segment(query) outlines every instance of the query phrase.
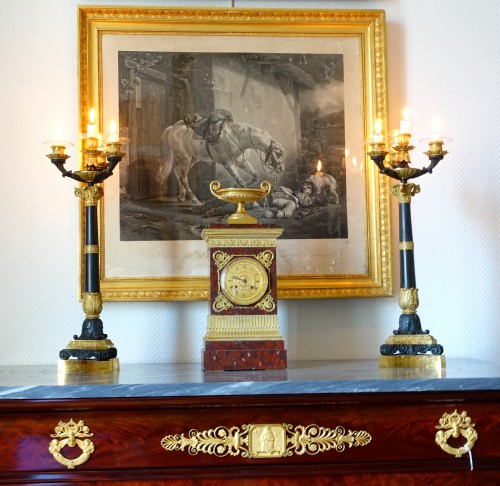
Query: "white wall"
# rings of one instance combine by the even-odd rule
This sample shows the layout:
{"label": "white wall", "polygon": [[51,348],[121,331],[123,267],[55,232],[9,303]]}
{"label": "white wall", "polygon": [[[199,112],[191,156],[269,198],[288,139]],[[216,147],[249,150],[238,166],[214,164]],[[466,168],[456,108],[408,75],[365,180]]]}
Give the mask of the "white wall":
{"label": "white wall", "polygon": [[[446,357],[465,357],[500,362],[499,292],[499,245],[500,117],[500,2],[493,0],[468,0],[281,1],[235,2],[235,7],[319,8],[386,9],[390,126],[396,127],[402,106],[412,107],[412,124],[422,137],[429,131],[429,122],[439,113],[448,135],[454,139],[447,156],[434,173],[419,180],[423,191],[412,202],[416,265],[422,324],[444,345]],[[0,201],[0,364],[53,364],[74,333],[79,333],[84,315],[77,299],[79,223],[77,219],[78,201],[73,195],[74,183],[59,176],[44,154],[49,153],[41,142],[50,139],[56,119],[63,121],[73,139],[77,140],[78,83],[77,74],[76,4],[88,4],[214,6],[231,7],[231,1],[151,1],[19,0],[2,4],[0,22],[1,75],[0,80]],[[396,297],[379,299],[280,301],[280,322],[291,360],[334,359],[376,359],[379,346],[398,324],[399,308]],[[106,331],[118,347],[121,363],[199,361],[208,310],[207,302],[167,303],[106,303],[102,315]],[[393,203],[393,242],[397,248],[397,206]],[[395,257],[395,283],[398,287],[399,266]]]}

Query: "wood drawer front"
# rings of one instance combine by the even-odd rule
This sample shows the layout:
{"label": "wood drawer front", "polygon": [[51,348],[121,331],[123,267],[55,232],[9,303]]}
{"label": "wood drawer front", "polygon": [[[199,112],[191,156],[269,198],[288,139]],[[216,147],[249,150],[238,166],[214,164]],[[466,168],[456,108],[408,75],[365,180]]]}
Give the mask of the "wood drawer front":
{"label": "wood drawer front", "polygon": [[[131,399],[83,400],[37,404],[33,403],[0,409],[0,428],[3,438],[0,442],[0,480],[5,478],[8,472],[23,471],[68,472],[65,466],[58,463],[49,452],[50,435],[58,423],[83,420],[90,430],[95,450],[86,463],[73,470],[77,473],[120,470],[161,470],[164,476],[180,474],[185,467],[193,477],[203,476],[206,468],[249,471],[252,466],[258,466],[251,475],[275,468],[286,474],[286,468],[291,466],[290,474],[297,474],[297,468],[314,465],[317,473],[326,468],[330,474],[354,471],[387,471],[388,466],[395,472],[431,470],[469,470],[468,454],[458,458],[444,452],[435,442],[436,428],[443,414],[466,411],[474,424],[479,437],[472,451],[476,469],[500,467],[500,449],[496,440],[500,424],[499,401],[471,395],[463,398],[414,394],[399,400],[389,393],[369,397],[347,396],[319,396],[298,398],[294,396],[197,398],[136,400]],[[368,432],[373,439],[365,446],[346,448],[342,453],[332,450],[314,455],[308,454],[262,459],[245,458],[241,455],[220,457],[200,452],[191,456],[188,451],[165,451],[161,445],[162,438],[168,435],[183,434],[188,438],[190,430],[209,431],[221,426],[242,428],[244,424],[283,424],[308,426],[313,424],[334,429],[339,425],[347,430]],[[79,449],[66,446],[62,452],[69,457],[81,454]],[[457,448],[467,442],[461,437],[454,444]]]}

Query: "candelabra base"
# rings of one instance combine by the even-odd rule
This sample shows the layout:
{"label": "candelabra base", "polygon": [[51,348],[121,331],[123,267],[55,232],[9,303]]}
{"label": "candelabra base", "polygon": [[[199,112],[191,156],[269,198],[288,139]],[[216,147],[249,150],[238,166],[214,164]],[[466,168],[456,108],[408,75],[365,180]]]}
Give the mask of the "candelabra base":
{"label": "candelabra base", "polygon": [[397,353],[413,355],[414,354],[423,354],[429,352],[433,354],[440,355],[443,353],[443,349],[442,345],[438,344],[436,339],[426,332],[416,333],[395,334],[390,336],[381,347],[381,353],[384,355],[391,355]]}
{"label": "candelabra base", "polygon": [[107,361],[98,361],[94,359],[70,359],[66,360],[60,359],[58,362],[58,372],[66,374],[76,373],[85,374],[97,374],[117,372],[120,367],[118,358],[114,358]]}
{"label": "candelabra base", "polygon": [[74,339],[68,344],[66,348],[60,351],[59,356],[61,359],[58,367],[59,371],[72,372],[110,372],[118,369],[117,350],[111,340],[107,339]]}
{"label": "candelabra base", "polygon": [[440,370],[446,368],[445,355],[401,355],[385,356],[383,355],[379,357],[379,368],[420,368]]}
{"label": "candelabra base", "polygon": [[[379,361],[379,367],[406,368],[445,368],[445,358],[443,354],[443,348],[430,334],[397,334],[389,337],[381,347],[381,355]],[[424,354],[429,352],[433,354]]]}

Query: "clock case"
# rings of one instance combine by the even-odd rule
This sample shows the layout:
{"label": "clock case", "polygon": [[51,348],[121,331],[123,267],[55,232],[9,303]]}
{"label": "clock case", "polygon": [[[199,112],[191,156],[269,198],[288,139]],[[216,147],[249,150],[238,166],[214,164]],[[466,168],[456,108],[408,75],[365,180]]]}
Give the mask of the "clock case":
{"label": "clock case", "polygon": [[[287,369],[287,354],[283,337],[279,334],[278,317],[277,292],[276,240],[284,230],[273,225],[245,224],[214,224],[203,230],[202,236],[209,246],[210,270],[210,313],[208,319],[202,359],[204,371],[248,370]],[[228,263],[241,258],[250,258],[262,261],[258,256],[264,253],[273,255],[269,264],[264,264],[268,275],[268,288],[264,296],[255,303],[244,305],[228,301],[221,287],[221,274]],[[221,253],[226,259],[221,262]]]}

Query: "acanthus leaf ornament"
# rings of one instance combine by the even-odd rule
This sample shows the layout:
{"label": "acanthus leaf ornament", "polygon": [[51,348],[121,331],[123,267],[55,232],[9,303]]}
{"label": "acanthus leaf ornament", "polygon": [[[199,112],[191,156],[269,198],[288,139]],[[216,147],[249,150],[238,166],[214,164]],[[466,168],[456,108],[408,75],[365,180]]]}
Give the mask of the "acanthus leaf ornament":
{"label": "acanthus leaf ornament", "polygon": [[414,314],[419,306],[418,288],[400,288],[399,303],[400,307],[402,310],[403,314]]}
{"label": "acanthus leaf ornament", "polygon": [[87,293],[87,292],[83,294],[83,302],[82,304],[84,312],[87,318],[98,318],[102,310],[103,305],[102,302],[102,297],[101,293],[97,292]]}

